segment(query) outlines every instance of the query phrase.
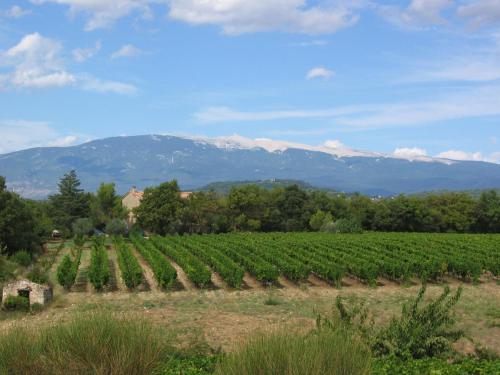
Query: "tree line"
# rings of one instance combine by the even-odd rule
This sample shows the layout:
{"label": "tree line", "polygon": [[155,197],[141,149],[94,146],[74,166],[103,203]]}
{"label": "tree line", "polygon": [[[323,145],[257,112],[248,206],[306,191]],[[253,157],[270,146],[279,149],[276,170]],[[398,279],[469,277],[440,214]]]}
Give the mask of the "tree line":
{"label": "tree line", "polygon": [[267,189],[252,184],[233,187],[227,195],[220,195],[213,191],[205,192],[195,192],[186,199],[181,199],[179,186],[175,180],[145,190],[141,205],[135,211],[138,226],[150,232],[159,234],[186,233],[216,233],[236,231],[261,231],[265,232],[280,231],[303,231],[358,232],[363,230],[378,231],[413,232],[500,232],[500,196],[493,190],[483,192],[477,200],[469,194],[458,192],[444,192],[422,196],[411,196],[403,195],[385,198],[373,198],[359,194],[348,195],[331,193],[320,191],[306,191],[296,185]]}
{"label": "tree line", "polygon": [[[467,193],[455,192],[443,192],[421,196],[400,195],[395,197],[373,198],[359,194],[350,195],[319,191],[305,190],[296,185],[266,189],[252,184],[233,187],[228,194],[220,194],[213,191],[202,191],[193,193],[186,199],[181,198],[180,189],[176,180],[145,189],[141,205],[133,211],[138,220],[133,229],[143,230],[161,235],[178,233],[183,234],[220,233],[238,231],[315,231],[338,232],[380,231],[413,232],[474,232],[483,233],[500,232],[500,196],[493,190],[483,192],[478,199]],[[57,228],[64,237],[88,235],[98,230],[112,234],[125,232],[126,228],[125,219],[128,213],[124,207],[113,183],[102,183],[96,193],[84,192],[75,171],[70,171],[62,177],[58,184],[58,192],[43,201],[27,200],[6,189],[5,179],[0,176],[0,250],[11,254],[22,249],[33,251]]]}

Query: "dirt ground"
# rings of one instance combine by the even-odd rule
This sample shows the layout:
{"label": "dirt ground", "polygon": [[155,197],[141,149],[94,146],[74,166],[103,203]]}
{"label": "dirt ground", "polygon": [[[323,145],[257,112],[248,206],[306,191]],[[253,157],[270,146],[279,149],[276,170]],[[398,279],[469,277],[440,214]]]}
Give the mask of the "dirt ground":
{"label": "dirt ground", "polygon": [[[187,290],[168,292],[159,291],[155,288],[144,292],[117,291],[98,294],[94,292],[66,292],[58,290],[54,300],[45,310],[33,315],[10,315],[3,312],[0,318],[0,331],[17,325],[28,326],[43,324],[57,324],[71,319],[76,314],[106,310],[119,314],[140,316],[176,332],[181,337],[203,337],[212,348],[230,350],[247,336],[257,331],[270,330],[282,327],[305,329],[314,327],[317,312],[326,313],[332,310],[337,295],[345,296],[347,302],[364,301],[378,323],[386,322],[393,316],[400,313],[402,304],[419,291],[418,284],[407,287],[390,284],[373,288],[357,284],[337,289],[327,286],[316,286],[309,283],[292,287],[251,289],[228,291],[223,289],[213,290]],[[500,353],[500,287],[494,280],[477,285],[465,284],[462,297],[455,310],[458,324],[473,341]],[[437,296],[444,287],[432,284],[428,289],[428,296]],[[473,345],[470,340],[462,340],[457,348],[467,353]],[[455,282],[450,285],[454,291],[459,284]]]}

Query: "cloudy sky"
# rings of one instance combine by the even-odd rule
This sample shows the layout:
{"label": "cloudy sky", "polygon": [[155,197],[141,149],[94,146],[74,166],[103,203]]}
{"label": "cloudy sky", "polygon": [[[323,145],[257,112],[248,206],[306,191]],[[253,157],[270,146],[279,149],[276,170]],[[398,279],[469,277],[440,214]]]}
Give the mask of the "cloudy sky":
{"label": "cloudy sky", "polygon": [[253,138],[270,138],[317,145],[336,141],[357,149],[500,162],[500,0],[179,0],[0,0],[0,153],[36,146],[63,146],[108,136],[157,133],[162,134],[220,136],[237,134]]}

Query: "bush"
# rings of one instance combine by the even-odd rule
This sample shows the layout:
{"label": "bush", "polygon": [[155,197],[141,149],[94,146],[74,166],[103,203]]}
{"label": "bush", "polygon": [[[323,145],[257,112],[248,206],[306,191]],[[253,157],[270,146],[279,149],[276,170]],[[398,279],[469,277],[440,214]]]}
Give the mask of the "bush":
{"label": "bush", "polygon": [[163,361],[165,364],[174,353],[171,344],[171,336],[141,319],[125,319],[106,314],[95,314],[88,316],[79,316],[67,323],[34,330],[23,328],[14,329],[0,336],[0,374],[37,374],[41,375],[58,374],[148,374],[157,373]]}
{"label": "bush", "polygon": [[356,330],[370,345],[374,354],[382,356],[386,355],[405,360],[439,356],[453,352],[451,344],[464,335],[461,331],[453,329],[455,322],[451,312],[452,309],[460,299],[462,288],[458,289],[454,295],[450,296],[450,288],[446,286],[442,294],[437,298],[428,302],[425,306],[421,306],[426,290],[425,283],[420,290],[416,298],[403,305],[401,316],[393,318],[387,326],[376,328],[373,321],[368,319],[370,312],[362,305],[356,305],[349,309],[345,306],[341,297],[337,297],[336,304],[336,310],[331,318],[319,315],[317,319],[317,327],[336,330],[339,325],[347,328]]}
{"label": "bush", "polygon": [[3,308],[4,310],[15,311],[29,311],[30,306],[29,304],[29,300],[27,297],[10,295],[6,297],[6,298],[3,302]]}
{"label": "bush", "polygon": [[27,275],[28,280],[40,284],[46,284],[49,282],[49,278],[47,272],[42,269],[43,268],[37,265],[30,271]]}
{"label": "bush", "polygon": [[343,218],[345,219],[340,219],[336,221],[332,224],[327,222],[321,230],[327,232],[342,233],[362,233],[363,231],[361,223],[357,219],[353,218]]}
{"label": "bush", "polygon": [[117,236],[126,234],[127,228],[126,222],[123,220],[118,219],[114,219],[109,222],[108,222],[106,226],[105,231],[108,235]]}
{"label": "bush", "polygon": [[452,364],[445,360],[428,358],[417,360],[407,360],[403,361],[393,358],[381,358],[374,361],[372,372],[373,375],[391,375],[395,374],[408,375],[462,375],[467,374],[496,375],[500,373],[500,360],[490,361],[486,361],[471,359],[465,359]]}
{"label": "bush", "polygon": [[78,218],[72,225],[72,230],[74,235],[86,236],[92,234],[94,227],[91,219],[87,218]]}
{"label": "bush", "polygon": [[421,307],[426,290],[425,283],[415,299],[409,303],[403,305],[401,318],[393,318],[388,326],[380,331],[373,346],[375,353],[380,354],[392,354],[403,359],[431,357],[441,355],[452,350],[451,344],[464,335],[461,331],[452,329],[455,321],[450,311],[460,299],[462,288],[458,289],[454,295],[450,296],[450,289],[447,285],[442,294],[436,299]]}
{"label": "bush", "polygon": [[85,239],[84,235],[80,234],[76,234],[74,237],[74,238],[73,242],[76,247],[83,247],[85,243]]}
{"label": "bush", "polygon": [[304,374],[311,375],[362,375],[370,373],[371,357],[369,348],[345,329],[315,331],[311,334],[305,335],[285,331],[264,335],[259,335],[253,338],[237,352],[224,357],[217,366],[216,374],[223,375],[237,374],[242,375],[253,375],[257,374],[274,375]]}
{"label": "bush", "polygon": [[11,260],[16,263],[24,267],[28,267],[31,263],[32,262],[32,258],[30,253],[24,250],[22,250],[15,253],[11,256]]}

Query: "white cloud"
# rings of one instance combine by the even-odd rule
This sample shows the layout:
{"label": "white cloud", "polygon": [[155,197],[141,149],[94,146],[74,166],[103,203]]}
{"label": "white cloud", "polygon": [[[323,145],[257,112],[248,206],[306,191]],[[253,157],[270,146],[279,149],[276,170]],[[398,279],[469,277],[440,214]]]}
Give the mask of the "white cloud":
{"label": "white cloud", "polygon": [[147,18],[152,16],[151,10],[149,4],[161,1],[149,0],[30,0],[35,4],[54,3],[70,6],[70,14],[74,15],[81,12],[90,15],[85,27],[85,31],[89,31],[101,28],[109,27],[117,20],[136,12],[140,13],[142,17]]}
{"label": "white cloud", "polygon": [[66,86],[75,83],[76,79],[73,75],[65,70],[64,64],[59,55],[62,47],[59,43],[51,39],[43,37],[39,33],[35,33],[24,36],[18,44],[4,52],[0,52],[0,65],[14,68],[5,77],[7,84],[15,87],[40,88],[55,86]]}
{"label": "white cloud", "polygon": [[69,146],[84,141],[86,138],[74,135],[62,135],[46,122],[39,122],[19,120],[0,120],[0,133],[3,135],[0,138],[0,154],[6,153],[28,148],[47,146]]}
{"label": "white cloud", "polygon": [[449,120],[500,115],[500,86],[487,86],[481,88],[465,89],[454,93],[416,101],[367,106],[363,110],[345,117],[336,119],[337,124],[362,128],[371,127],[403,126],[412,125],[422,125]]}
{"label": "white cloud", "polygon": [[258,121],[268,121],[288,119],[326,118],[331,120],[336,125],[341,125],[359,129],[425,125],[442,121],[500,115],[500,85],[466,89],[450,94],[412,101],[380,104],[366,104],[315,110],[296,109],[264,111],[239,111],[226,107],[209,107],[194,114],[195,119],[203,123],[243,122]]}
{"label": "white cloud", "polygon": [[[0,89],[15,88],[38,88],[61,87],[72,85],[89,91],[106,92],[129,95],[137,92],[137,88],[133,85],[116,81],[104,80],[93,77],[86,74],[73,74],[66,69],[61,53],[62,47],[60,43],[51,39],[44,37],[37,33],[25,35],[18,44],[4,52],[0,52],[0,67],[10,68],[9,72],[0,76]],[[100,49],[100,42],[97,42],[92,52],[79,50],[73,50],[73,56],[80,61],[89,58],[91,54]]]}
{"label": "white cloud", "polygon": [[113,53],[112,53],[111,57],[112,59],[129,57],[134,57],[139,55],[142,51],[136,47],[130,44],[125,44],[127,45],[124,45],[118,50]]}
{"label": "white cloud", "polygon": [[404,28],[419,27],[431,25],[438,25],[445,24],[446,20],[442,17],[442,12],[454,4],[453,0],[412,0],[408,7],[402,9],[401,7],[393,5],[376,5],[375,8],[382,17],[394,24]]}
{"label": "white cloud", "polygon": [[487,162],[496,163],[500,164],[500,152],[495,152],[488,154],[490,155],[485,155],[479,151],[475,152],[469,152],[458,150],[450,150],[448,151],[442,152],[437,155],[437,157],[454,160],[467,161],[482,161]]}
{"label": "white cloud", "polygon": [[418,72],[405,81],[412,82],[450,81],[477,82],[483,82],[492,81],[500,79],[500,66],[498,63],[500,56],[477,56],[455,59],[444,63],[439,67],[422,72]]}
{"label": "white cloud", "polygon": [[4,13],[6,17],[17,19],[25,16],[30,14],[31,12],[30,10],[26,10],[21,7],[17,5],[14,5],[6,11]]}
{"label": "white cloud", "polygon": [[127,95],[132,95],[137,93],[138,91],[137,87],[131,84],[114,81],[106,80],[102,80],[92,77],[87,76],[82,79],[82,87],[84,90],[102,93],[111,93]]}
{"label": "white cloud", "polygon": [[102,46],[100,41],[98,40],[95,44],[94,46],[86,48],[78,48],[73,50],[72,53],[74,60],[78,62],[83,62],[91,58],[97,54],[101,49]]}
{"label": "white cloud", "polygon": [[427,151],[424,149],[415,147],[411,148],[407,148],[403,147],[404,148],[396,148],[393,153],[393,155],[400,158],[411,159],[428,156],[427,155]]}
{"label": "white cloud", "polygon": [[205,123],[239,122],[254,121],[263,121],[287,119],[314,118],[323,118],[339,116],[345,114],[349,114],[355,111],[353,107],[349,107],[321,110],[288,110],[266,111],[256,112],[246,111],[239,111],[226,107],[209,107],[194,114],[194,117],[199,121]]}
{"label": "white cloud", "polygon": [[300,47],[317,47],[324,46],[328,44],[328,41],[324,40],[317,39],[315,40],[306,41],[294,43],[290,44],[293,46]]}
{"label": "white cloud", "polygon": [[359,17],[353,13],[353,9],[345,2],[330,2],[324,1],[317,5],[311,5],[311,1],[305,0],[219,0],[215,1],[199,0],[169,0],[170,6],[169,16],[173,19],[182,21],[194,25],[202,25],[206,24],[220,26],[225,34],[237,34],[253,32],[278,31],[309,34],[328,34],[333,33],[340,29],[354,25]]}
{"label": "white cloud", "polygon": [[458,16],[468,19],[473,26],[478,27],[494,24],[500,23],[500,2],[497,0],[475,0],[460,6],[457,10]]}
{"label": "white cloud", "polygon": [[328,79],[332,78],[335,74],[334,71],[328,69],[324,67],[316,67],[312,69],[307,73],[306,78],[309,80],[320,78],[324,79]]}

